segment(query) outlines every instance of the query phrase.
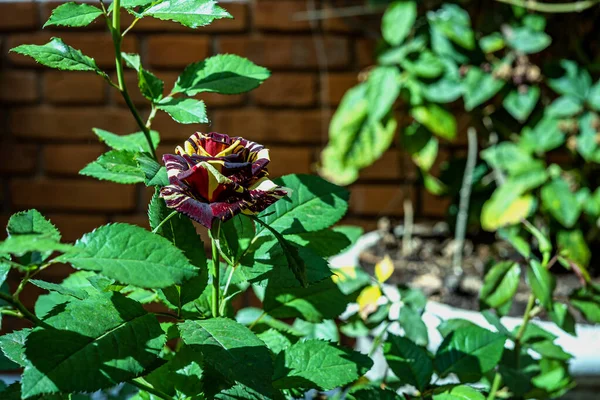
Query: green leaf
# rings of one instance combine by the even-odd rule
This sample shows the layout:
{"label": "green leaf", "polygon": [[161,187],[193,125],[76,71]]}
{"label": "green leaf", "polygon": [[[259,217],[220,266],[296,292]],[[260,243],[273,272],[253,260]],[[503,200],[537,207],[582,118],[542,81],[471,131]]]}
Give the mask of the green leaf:
{"label": "green leaf", "polygon": [[[597,119],[594,113],[586,113],[578,119],[579,127],[579,134],[576,139],[577,149],[579,153],[586,161],[591,162],[600,163],[600,157],[599,144],[597,141],[597,131],[595,127]],[[598,202],[596,207],[600,207],[600,202]],[[587,205],[592,205],[588,203]]]}
{"label": "green leaf", "polygon": [[386,360],[391,370],[401,379],[402,383],[406,383],[416,387],[419,391],[423,392],[430,382],[433,374],[433,365],[432,361],[424,350],[420,347],[416,345],[410,340],[406,338],[393,335],[390,334],[383,348]]}
{"label": "green leaf", "polygon": [[538,53],[546,48],[551,44],[552,40],[550,36],[544,32],[540,31],[536,31],[528,27],[524,26],[524,27],[511,28],[505,36],[508,45],[512,48],[523,53],[528,54]]}
{"label": "green leaf", "polygon": [[253,333],[246,327],[232,320],[224,318],[212,318],[214,319],[195,321],[190,320],[178,325],[185,344],[202,353],[205,363],[232,381],[238,382],[252,389],[269,398],[272,392],[271,383],[271,378],[273,374],[273,367],[269,351],[265,344]]}
{"label": "green leaf", "polygon": [[497,308],[512,300],[517,291],[520,279],[520,269],[519,264],[509,261],[505,261],[497,264],[492,267],[486,275],[483,286],[480,293],[480,303],[486,307]]}
{"label": "green leaf", "polygon": [[445,68],[444,62],[433,53],[429,51],[424,51],[419,53],[417,59],[413,61],[409,59],[401,60],[400,64],[405,70],[421,78],[431,79],[439,77],[444,72]]}
{"label": "green leaf", "polygon": [[362,233],[362,229],[358,227],[348,226],[342,227],[335,227],[331,229],[325,229],[313,232],[304,232],[285,236],[286,239],[300,246],[308,247],[321,257],[330,257],[338,254],[350,246]]}
{"label": "green leaf", "polygon": [[300,319],[296,319],[294,322],[293,327],[300,332],[303,339],[307,340],[314,339],[327,341],[335,343],[339,343],[340,339],[338,329],[335,320],[326,320],[320,323],[312,323],[304,321]]}
{"label": "green leaf", "polygon": [[27,364],[27,360],[25,357],[25,341],[33,329],[25,328],[20,330],[11,332],[0,337],[0,347],[5,356],[11,361],[24,368]]}
{"label": "green leaf", "polygon": [[401,140],[405,150],[411,155],[416,165],[423,171],[429,171],[433,165],[438,155],[439,143],[438,138],[433,137],[430,131],[426,129],[420,124],[415,123],[408,126],[404,131]]}
{"label": "green leaf", "polygon": [[79,173],[82,175],[93,177],[102,180],[106,180],[119,183],[126,184],[140,183],[145,181],[145,174],[136,162],[135,153],[127,151],[112,150],[100,156],[100,157],[96,160],[84,167]]}
{"label": "green leaf", "polygon": [[166,338],[155,316],[146,312],[140,304],[117,293],[97,295],[82,301],[74,301],[67,304],[63,311],[46,318],[44,322],[54,329],[36,328],[27,337],[25,355],[28,361],[24,371],[22,381],[24,398],[46,393],[92,391],[111,387],[139,375],[156,361],[165,343]]}
{"label": "green leaf", "polygon": [[449,388],[445,388],[440,391],[436,391],[436,394],[433,395],[433,400],[485,400],[484,395],[477,390],[471,387],[463,385],[460,385]]}
{"label": "green leaf", "polygon": [[562,96],[552,102],[546,109],[546,115],[550,117],[557,118],[564,118],[571,117],[579,113],[583,110],[583,105],[580,99],[568,96]]}
{"label": "green leaf", "polygon": [[370,386],[368,387],[360,387],[360,385],[357,389],[353,388],[347,393],[346,399],[351,400],[405,400],[405,397],[398,394],[393,390],[388,388],[383,389],[379,387]]}
{"label": "green leaf", "polygon": [[174,21],[190,28],[198,28],[212,23],[215,19],[232,18],[232,16],[224,9],[218,6],[216,1],[210,0],[165,0],[152,5],[141,13],[142,16],[151,16],[158,19]]}
{"label": "green leaf", "polygon": [[237,215],[229,220],[221,224],[219,242],[221,249],[232,262],[237,263],[244,254],[245,251],[250,247],[251,243],[255,236],[255,229],[253,220],[243,215]]}
{"label": "green leaf", "polygon": [[129,284],[142,288],[162,288],[181,283],[196,276],[198,272],[197,268],[192,266],[180,250],[175,247],[170,241],[137,226],[121,223],[116,223],[102,226],[87,234],[77,241],[75,246],[83,251],[73,254],[65,255],[60,259],[70,263],[77,269],[96,271],[107,277],[112,278],[123,284]]}
{"label": "green leaf", "polygon": [[541,192],[541,198],[543,206],[548,210],[553,217],[565,227],[569,228],[573,227],[579,218],[581,211],[581,207],[574,193],[572,193],[568,183],[562,177],[558,177],[542,187]]}
{"label": "green leaf", "polygon": [[34,234],[29,234],[25,235],[10,236],[4,241],[0,243],[0,253],[12,254],[20,256],[29,252],[51,252],[55,251],[65,253],[78,253],[78,249],[71,245],[58,243],[52,238],[44,235]]}
{"label": "green leaf", "polygon": [[[317,176],[307,175],[287,175],[275,180],[275,184],[292,189],[292,194],[275,203],[259,214],[259,218],[273,229],[285,235],[309,231],[316,231],[330,227],[341,219],[347,210],[349,194],[347,189],[330,183]],[[269,233],[264,227],[256,227],[256,235]]]}
{"label": "green leaf", "polygon": [[204,102],[195,99],[187,98],[177,98],[167,97],[160,102],[157,106],[157,108],[166,112],[177,122],[184,124],[203,123],[207,123],[208,119],[206,113],[206,108]]}
{"label": "green leaf", "polygon": [[162,98],[164,89],[164,82],[149,71],[144,69],[140,69],[138,73],[138,86],[142,95],[149,100],[153,102],[158,102]]}
{"label": "green leaf", "polygon": [[151,0],[122,0],[120,6],[121,4],[121,8],[130,9],[132,9],[136,7],[143,6],[150,4],[154,1]]}
{"label": "green leaf", "polygon": [[535,159],[526,151],[512,142],[504,141],[492,147],[489,147],[481,152],[481,156],[491,167],[506,171],[511,175],[520,175],[524,177],[528,176],[533,171],[543,170],[543,165],[540,161]]}
{"label": "green leaf", "polygon": [[35,279],[30,279],[29,282],[38,287],[46,290],[56,292],[63,295],[73,297],[80,300],[84,300],[88,297],[88,293],[86,291],[68,288],[59,284],[44,281]]}
{"label": "green leaf", "polygon": [[575,326],[575,318],[571,313],[567,304],[562,303],[558,302],[554,302],[552,311],[549,314],[550,317],[555,324],[563,330],[568,333],[574,336],[576,335]]}
{"label": "green leaf", "polygon": [[329,143],[322,153],[320,173],[330,181],[343,185],[350,184],[358,178],[359,170],[372,164],[388,149],[393,140],[397,125],[396,121],[392,117],[385,121],[369,123],[368,109],[369,105],[367,98],[367,84],[363,83],[346,92],[340,104],[331,121],[329,131]]}
{"label": "green leaf", "polygon": [[392,46],[398,46],[404,41],[410,32],[416,20],[417,14],[417,6],[415,1],[396,1],[390,5],[384,14],[381,25],[383,38]]}
{"label": "green leaf", "polygon": [[520,122],[525,122],[535,107],[540,97],[540,90],[538,86],[529,86],[524,93],[520,90],[514,89],[506,96],[503,102],[503,106],[510,115]]}
{"label": "green leaf", "polygon": [[415,107],[411,109],[411,113],[412,117],[436,135],[447,140],[454,140],[457,132],[456,119],[452,114],[436,104],[431,103],[424,106]]}
{"label": "green leaf", "polygon": [[427,85],[423,89],[423,95],[425,99],[431,102],[442,103],[450,103],[455,101],[463,95],[464,90],[464,86],[459,77],[446,74],[436,81]]}
{"label": "green leaf", "polygon": [[169,183],[167,172],[165,167],[157,162],[156,160],[145,154],[139,154],[136,158],[138,162],[140,167],[145,175],[145,182],[146,186],[155,186],[162,187],[168,185]]}
{"label": "green leaf", "polygon": [[593,85],[589,91],[587,98],[587,101],[591,108],[596,111],[600,111],[600,80]]}
{"label": "green leaf", "polygon": [[591,256],[591,252],[587,244],[586,240],[582,231],[578,229],[570,231],[562,230],[558,232],[556,239],[560,255],[577,264],[581,268],[586,268],[590,262]]}
{"label": "green leaf", "polygon": [[323,390],[330,390],[347,384],[357,379],[368,371],[373,365],[372,360],[367,356],[351,350],[342,348],[327,342],[316,340],[308,340],[294,344],[279,354],[275,360],[275,371],[273,377],[273,387],[280,389],[305,388],[303,389],[315,388]]}
{"label": "green leaf", "polygon": [[368,118],[370,122],[376,123],[385,117],[391,110],[400,92],[400,81],[399,83],[400,73],[397,67],[389,66],[379,66],[370,71],[367,81],[367,83]]}
{"label": "green leaf", "polygon": [[502,35],[498,31],[490,34],[479,39],[479,44],[483,52],[487,54],[493,53],[500,50],[504,48],[506,44]]}
{"label": "green leaf", "polygon": [[307,288],[274,288],[267,285],[263,306],[266,313],[275,318],[290,318],[299,317],[305,319],[306,321],[318,323],[326,319],[335,319],[345,310],[348,300],[335,283],[330,278],[323,281],[312,285]]}
{"label": "green leaf", "polygon": [[52,38],[50,42],[44,45],[22,45],[12,49],[11,51],[20,54],[34,58],[39,63],[45,66],[61,70],[78,71],[92,71],[102,76],[106,76],[106,74],[100,70],[93,59],[82,54],[82,52],[71,47],[66,44],[59,38]]}
{"label": "green leaf", "polygon": [[303,332],[288,324],[263,313],[262,309],[251,307],[247,307],[240,310],[236,315],[236,321],[246,326],[253,325],[253,331],[263,331],[272,328],[290,335],[290,337],[299,337],[303,335]]}
{"label": "green leaf", "polygon": [[564,143],[565,139],[565,134],[560,129],[559,124],[559,120],[545,116],[537,123],[534,129],[527,127],[524,128],[521,134],[521,139],[519,144],[521,148],[532,153],[540,154],[555,149]]}
{"label": "green leaf", "polygon": [[428,343],[428,329],[423,321],[419,312],[408,306],[403,306],[400,310],[398,322],[403,329],[405,336],[419,346],[426,346]]}
{"label": "green leaf", "polygon": [[580,68],[576,62],[568,60],[561,60],[561,66],[565,69],[566,74],[560,78],[547,80],[548,86],[558,93],[562,95],[570,96],[585,101],[591,88],[592,83],[590,75],[588,71]]}
{"label": "green leaf", "polygon": [[52,25],[61,26],[81,27],[89,25],[92,22],[98,17],[102,15],[102,10],[96,7],[86,4],[79,4],[72,2],[62,4],[53,10],[50,17],[43,27],[52,26]]}
{"label": "green leaf", "polygon": [[572,305],[582,313],[586,320],[592,323],[600,323],[600,293],[590,288],[580,288],[572,293],[570,296],[570,301]]}
{"label": "green leaf", "polygon": [[239,56],[231,54],[222,54],[207,58],[207,59],[201,62],[190,64],[184,71],[178,79],[172,93],[184,93],[190,97],[203,92],[213,92],[223,94],[238,94],[247,92],[256,88],[270,76],[270,71],[263,67],[256,65],[249,60]]}
{"label": "green leaf", "polygon": [[31,209],[13,214],[9,219],[6,229],[7,233],[12,236],[17,235],[23,235],[40,234],[58,242],[61,238],[61,234],[55,226],[38,211],[34,209]]}
{"label": "green leaf", "polygon": [[528,266],[527,275],[528,282],[534,295],[547,310],[552,310],[553,294],[556,284],[554,276],[543,266],[536,260],[531,260]]}
{"label": "green leaf", "polygon": [[476,107],[484,103],[493,97],[502,89],[505,84],[504,81],[496,78],[491,74],[487,73],[476,67],[471,67],[468,71],[465,80],[465,90],[464,94],[465,108],[467,111],[471,111]]}
{"label": "green leaf", "polygon": [[[94,133],[99,137],[100,141],[105,143],[114,150],[133,152],[150,152],[147,140],[143,132],[138,132],[126,135],[119,135],[97,128],[93,128]],[[153,147],[156,148],[160,142],[160,136],[158,131],[150,131],[150,134]]]}
{"label": "green leaf", "polygon": [[523,219],[528,217],[532,213],[536,206],[536,202],[532,195],[521,195],[522,192],[520,185],[507,181],[495,191],[490,199],[484,203],[481,213],[481,220],[482,228],[487,231],[494,231],[501,227],[518,223]]}
{"label": "green leaf", "polygon": [[542,357],[559,360],[566,361],[572,358],[573,356],[565,351],[558,345],[549,340],[541,341],[530,344],[530,348],[542,356]]}
{"label": "green leaf", "polygon": [[188,346],[183,346],[167,362],[143,378],[154,387],[154,388],[175,398],[198,398],[203,393],[203,383],[204,373],[202,365],[202,355],[198,350]]}
{"label": "green leaf", "polygon": [[271,328],[263,332],[256,334],[267,346],[272,352],[276,355],[292,345],[292,341],[291,341],[289,336],[273,328]]}
{"label": "green leaf", "polygon": [[451,373],[457,374],[461,382],[474,382],[480,379],[482,375],[494,368],[499,362],[503,352],[506,339],[504,335],[498,334],[477,326],[467,326],[469,327],[460,328],[450,333],[444,340],[437,351],[434,361],[434,366],[442,378]]}
{"label": "green leaf", "polygon": [[463,8],[455,4],[444,3],[440,9],[435,12],[428,13],[427,17],[436,30],[455,43],[468,50],[473,50],[475,47],[475,36],[471,27],[471,23],[469,15]]}

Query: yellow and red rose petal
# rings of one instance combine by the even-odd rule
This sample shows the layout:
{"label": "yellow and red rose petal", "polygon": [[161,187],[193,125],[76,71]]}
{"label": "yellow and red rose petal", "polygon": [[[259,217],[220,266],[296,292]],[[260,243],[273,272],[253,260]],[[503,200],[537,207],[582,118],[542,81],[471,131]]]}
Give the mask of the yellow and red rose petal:
{"label": "yellow and red rose petal", "polygon": [[184,213],[210,229],[215,218],[224,221],[240,213],[258,213],[287,194],[286,189],[278,186],[268,179],[267,165],[269,161],[269,151],[260,145],[242,138],[215,133],[204,134],[196,133],[187,140],[183,148],[177,147],[175,155],[169,153],[163,157],[167,170],[170,184],[161,190],[161,196],[165,199],[167,206]]}

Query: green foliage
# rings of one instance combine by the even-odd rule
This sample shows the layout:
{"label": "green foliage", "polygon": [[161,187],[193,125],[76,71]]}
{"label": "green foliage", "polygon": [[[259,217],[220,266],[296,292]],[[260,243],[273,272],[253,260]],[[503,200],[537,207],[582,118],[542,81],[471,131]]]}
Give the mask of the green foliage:
{"label": "green foliage", "polygon": [[112,150],[102,155],[95,161],[89,164],[80,171],[81,175],[89,176],[101,180],[106,180],[119,183],[126,184],[140,183],[145,181],[145,175],[139,166],[135,157],[135,153],[127,151]]}
{"label": "green foliage", "polygon": [[386,359],[391,370],[402,380],[408,384],[415,386],[421,393],[429,384],[433,374],[433,365],[432,361],[424,349],[416,345],[411,341],[406,338],[390,335],[384,347],[384,351]]}
{"label": "green foliage", "polygon": [[183,124],[204,123],[208,122],[204,102],[188,98],[175,98],[167,97],[159,102],[157,108],[166,112],[177,122]]}
{"label": "green foliage", "polygon": [[258,66],[246,59],[232,54],[227,54],[210,57],[203,61],[189,65],[184,71],[178,79],[172,93],[182,93],[191,96],[204,92],[212,92],[231,95],[243,93],[254,89],[270,76],[270,72],[266,68]]}
{"label": "green foliage", "polygon": [[75,243],[75,247],[82,251],[64,256],[60,260],[71,263],[75,268],[101,272],[105,276],[115,279],[121,283],[134,285],[147,288],[164,288],[175,284],[179,284],[197,275],[197,269],[191,265],[182,252],[173,245],[170,241],[136,226],[120,223],[103,226],[85,235]]}
{"label": "green foliage", "polygon": [[97,18],[102,15],[102,10],[96,7],[86,4],[78,4],[73,2],[62,4],[54,9],[49,19],[44,25],[44,27],[55,25],[60,26],[82,27],[90,24]]}
{"label": "green foliage", "polygon": [[147,16],[151,16],[158,19],[173,21],[190,28],[198,28],[209,24],[216,19],[228,18],[232,18],[230,14],[224,9],[218,6],[216,1],[210,0],[170,0],[156,3],[145,9],[141,14],[142,17]]}
{"label": "green foliage", "polygon": [[50,42],[44,45],[21,45],[11,50],[13,52],[34,58],[39,63],[48,67],[62,70],[75,71],[91,71],[103,76],[107,75],[100,70],[93,59],[85,55],[80,51],[73,48],[64,43],[60,38],[53,38]]}
{"label": "green foliage", "polygon": [[331,343],[318,340],[308,340],[293,345],[281,352],[275,360],[275,368],[273,378],[273,386],[280,389],[289,389],[297,387],[308,388],[317,388],[323,390],[328,390],[342,386],[355,380],[369,370],[374,365],[370,358],[362,354],[341,348]]}
{"label": "green foliage", "polygon": [[383,17],[382,24],[382,35],[387,42],[392,45],[398,45],[402,43],[408,35],[417,17],[417,6],[415,1],[396,1],[387,9]]}
{"label": "green foliage", "polygon": [[[119,151],[124,151],[136,153],[143,152],[149,152],[148,143],[146,140],[143,132],[138,132],[127,135],[118,135],[95,127],[93,130],[100,140],[113,149]],[[160,142],[160,137],[158,131],[151,131],[152,144],[155,148]]]}
{"label": "green foliage", "polygon": [[[114,292],[114,294],[98,294],[82,301],[69,302],[62,312],[57,313],[45,319],[48,328],[36,328],[27,335],[25,352],[26,364],[22,382],[22,393],[24,398],[40,394],[63,392],[92,391],[110,387],[138,375],[155,362],[165,342],[165,336],[154,316],[148,313],[136,302]],[[96,324],[90,324],[89,320],[95,320]],[[120,346],[114,345],[116,340]]]}

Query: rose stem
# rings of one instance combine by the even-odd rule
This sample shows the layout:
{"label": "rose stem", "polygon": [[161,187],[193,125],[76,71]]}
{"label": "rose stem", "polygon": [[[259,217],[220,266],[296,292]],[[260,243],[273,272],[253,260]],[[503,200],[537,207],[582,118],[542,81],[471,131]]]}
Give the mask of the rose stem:
{"label": "rose stem", "polygon": [[221,221],[217,220],[213,225],[210,231],[211,240],[212,248],[212,283],[213,287],[212,298],[212,314],[214,318],[219,317],[220,282],[220,280],[219,273],[220,275],[219,256],[217,242],[218,238],[219,238]]}
{"label": "rose stem", "polygon": [[121,54],[122,36],[120,26],[120,0],[114,0],[113,5],[112,25],[111,30],[115,51],[115,60],[118,83],[118,87],[126,103],[133,115],[137,123],[141,129],[147,141],[151,153],[154,159],[157,160],[155,149],[151,139],[150,130],[142,120],[140,115],[132,101],[127,89],[124,78],[122,55]]}
{"label": "rose stem", "polygon": [[469,206],[473,176],[473,172],[476,165],[477,153],[477,135],[475,129],[471,127],[468,130],[468,155],[464,173],[462,185],[460,193],[459,211],[457,217],[455,236],[456,243],[452,263],[452,267],[453,273],[457,276],[461,275],[463,268],[462,269],[464,247],[468,217]]}

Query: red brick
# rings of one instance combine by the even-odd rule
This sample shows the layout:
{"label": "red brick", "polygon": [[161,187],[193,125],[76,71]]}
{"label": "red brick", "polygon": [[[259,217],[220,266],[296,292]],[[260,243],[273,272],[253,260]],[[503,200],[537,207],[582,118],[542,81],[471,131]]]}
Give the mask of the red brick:
{"label": "red brick", "polygon": [[374,55],[375,49],[376,44],[374,40],[370,39],[359,39],[355,41],[355,47],[357,62],[360,67],[366,67],[375,64],[375,59]]}
{"label": "red brick", "polygon": [[203,100],[206,104],[209,114],[212,108],[241,105],[245,102],[247,98],[247,94],[235,95],[223,95],[216,93],[201,93],[200,95],[196,96],[198,99]]}
{"label": "red brick", "polygon": [[0,4],[0,31],[13,31],[23,29],[34,29],[38,27],[37,11],[36,2],[9,2]]}
{"label": "red brick", "polygon": [[46,145],[43,150],[43,160],[44,170],[46,174],[68,175],[78,175],[79,171],[85,167],[89,163],[93,161],[105,151],[104,145],[84,145],[76,144],[74,145]]}
{"label": "red brick", "polygon": [[434,195],[429,192],[423,188],[421,192],[421,214],[425,216],[439,218],[447,217],[448,209],[451,203],[451,199],[447,197],[442,197]]}
{"label": "red brick", "polygon": [[[86,55],[94,58],[97,64],[101,68],[114,68],[114,48],[111,36],[108,32],[65,32],[60,35],[65,43],[81,51]],[[31,44],[42,45],[47,43],[57,33],[45,32],[37,32],[35,33],[12,35],[7,39],[7,47],[12,48],[22,44]],[[14,53],[9,53],[8,58],[14,65],[29,66],[36,66],[43,68],[31,58]],[[138,52],[137,43],[135,37],[126,37],[123,42],[122,52]]]}
{"label": "red brick", "polygon": [[0,74],[0,101],[7,103],[24,103],[37,101],[39,97],[38,92],[37,77],[35,72],[29,71],[3,70]]}
{"label": "red brick", "polygon": [[89,140],[95,137],[91,129],[95,127],[107,130],[111,132],[124,134],[134,132],[139,129],[129,110],[112,108],[66,108],[38,107],[36,108],[21,108],[11,110],[9,126],[14,136],[37,138],[51,140]]}
{"label": "red brick", "polygon": [[107,223],[107,218],[103,216],[99,216],[64,214],[47,214],[46,216],[52,221],[62,234],[62,241],[68,242],[72,242],[80,238],[84,234],[90,232],[96,228]]}
{"label": "red brick", "polygon": [[[137,72],[128,70],[124,72],[125,84],[128,90],[129,95],[133,102],[137,106],[150,106],[150,102],[142,95],[139,89],[138,82],[138,77]],[[117,90],[112,90],[111,88],[110,94],[117,103],[122,106],[126,106],[126,103],[121,93]],[[111,74],[111,79],[115,82],[117,82],[116,74]]]}
{"label": "red brick", "polygon": [[417,174],[416,168],[410,157],[406,154],[395,149],[390,149],[385,153],[374,163],[370,166],[362,170],[360,174],[360,179],[397,180],[411,180],[416,178]]}
{"label": "red brick", "polygon": [[83,72],[73,72],[49,71],[44,73],[43,83],[44,89],[44,97],[48,102],[58,104],[95,104],[105,102],[106,83],[103,79],[96,75]]}
{"label": "red brick", "polygon": [[350,207],[350,213],[355,214],[382,216],[403,216],[403,205],[404,199],[408,197],[414,202],[414,191],[412,187],[407,185],[367,185],[360,184],[351,186]]}
{"label": "red brick", "polygon": [[370,217],[363,218],[353,217],[345,217],[337,225],[349,225],[362,227],[365,233],[376,230],[377,228],[377,219]]}
{"label": "red brick", "polygon": [[171,67],[184,67],[193,62],[197,62],[207,57],[210,52],[210,43],[207,37],[196,35],[161,35],[159,36],[151,36],[148,40],[148,61],[151,66],[162,68]]}
{"label": "red brick", "polygon": [[357,73],[333,73],[327,75],[322,79],[321,90],[322,101],[329,105],[338,105],[347,91],[358,84]]}
{"label": "red brick", "polygon": [[315,76],[311,74],[299,73],[275,73],[260,86],[252,92],[252,96],[255,102],[259,104],[273,106],[309,106],[314,104],[316,100],[316,92],[317,81]]}
{"label": "red brick", "polygon": [[307,11],[306,3],[302,2],[285,0],[275,0],[273,1],[264,1],[256,2],[254,8],[254,23],[257,28],[263,30],[288,31],[307,31],[312,29],[308,20],[297,20],[297,14]]}
{"label": "red brick", "polygon": [[130,224],[140,226],[144,228],[149,229],[150,228],[148,219],[148,215],[117,215],[111,218],[111,222],[118,222]]}
{"label": "red brick", "polygon": [[245,109],[230,111],[215,111],[211,128],[213,130],[231,135],[242,136],[260,142],[275,143],[322,143],[326,141],[329,115],[322,115],[321,111],[282,111]]}
{"label": "red brick", "polygon": [[38,151],[37,146],[25,144],[5,143],[0,143],[0,173],[33,173],[37,163]]}
{"label": "red brick", "polygon": [[[219,38],[219,52],[236,54],[250,59],[257,64],[270,68],[314,68],[320,66],[313,38],[308,36],[296,37],[243,37],[225,37]],[[349,62],[348,42],[346,38],[336,37],[325,37],[323,41],[326,58],[323,63],[331,68],[337,68],[347,66]]]}
{"label": "red brick", "polygon": [[132,210],[136,204],[135,187],[131,185],[124,185],[90,180],[30,179],[16,179],[11,182],[10,187],[13,206],[17,208],[35,208],[43,210],[88,211],[100,212],[105,211],[121,211]]}
{"label": "red brick", "polygon": [[270,157],[271,161],[268,166],[269,174],[274,178],[289,174],[311,173],[313,149],[309,148],[295,147],[274,147],[270,146]]}

